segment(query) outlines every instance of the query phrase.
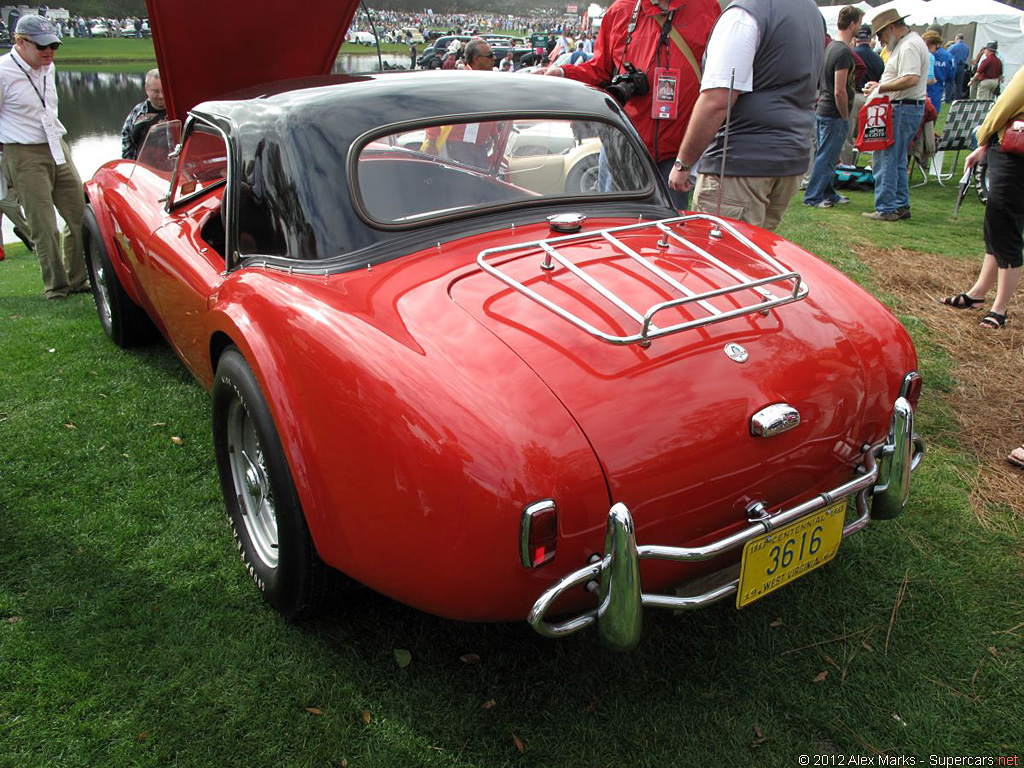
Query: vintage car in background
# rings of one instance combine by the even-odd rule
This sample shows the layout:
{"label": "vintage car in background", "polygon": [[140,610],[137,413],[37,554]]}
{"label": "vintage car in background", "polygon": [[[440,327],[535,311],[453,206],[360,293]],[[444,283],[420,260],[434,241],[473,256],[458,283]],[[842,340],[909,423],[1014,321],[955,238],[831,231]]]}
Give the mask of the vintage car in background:
{"label": "vintage car in background", "polygon": [[[556,638],[594,624],[612,647],[628,648],[640,639],[643,608],[690,609],[732,596],[741,608],[827,563],[869,520],[900,515],[924,447],[912,431],[921,382],[913,344],[896,318],[856,284],[811,254],[770,232],[723,218],[674,211],[654,165],[620,108],[602,92],[568,80],[470,72],[321,76],[261,85],[223,99],[203,98],[203,89],[240,87],[237,67],[215,83],[181,75],[200,63],[167,42],[190,33],[189,0],[148,3],[173,119],[152,129],[137,161],[110,161],[88,182],[85,242],[101,326],[116,344],[129,347],[155,326],[211,394],[215,457],[231,527],[246,567],[266,599],[287,617],[306,617],[322,604],[338,571],[398,601],[451,618],[481,621],[527,620],[539,633]],[[608,163],[600,186],[537,191],[511,175],[510,141],[542,126],[549,141],[587,138]],[[269,66],[318,66],[287,52]],[[429,146],[402,141],[419,130]]]}
{"label": "vintage car in background", "polygon": [[[499,176],[505,180],[539,194],[584,192],[596,189],[598,172],[597,167],[601,144],[596,136],[579,135],[581,124],[568,121],[519,120],[502,122],[500,129],[509,133],[507,137],[499,137],[502,146]],[[427,130],[420,129],[399,134],[392,137],[393,142],[408,149],[421,149],[427,137]]]}

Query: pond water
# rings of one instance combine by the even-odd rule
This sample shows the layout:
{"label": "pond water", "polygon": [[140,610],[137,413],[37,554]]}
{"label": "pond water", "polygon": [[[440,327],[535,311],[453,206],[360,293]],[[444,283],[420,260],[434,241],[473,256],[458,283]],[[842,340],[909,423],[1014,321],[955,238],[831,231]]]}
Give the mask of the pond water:
{"label": "pond water", "polygon": [[[101,165],[113,159],[120,158],[121,144],[121,132],[125,118],[134,105],[144,99],[144,73],[127,72],[62,70],[58,63],[57,87],[59,102],[59,115],[68,132],[66,137],[76,166],[83,180],[90,178]],[[335,65],[334,72],[366,73],[378,71],[378,60],[375,54],[340,55]],[[408,56],[384,56],[383,61],[392,66],[408,66]],[[3,217],[3,242],[16,241],[11,223]]]}

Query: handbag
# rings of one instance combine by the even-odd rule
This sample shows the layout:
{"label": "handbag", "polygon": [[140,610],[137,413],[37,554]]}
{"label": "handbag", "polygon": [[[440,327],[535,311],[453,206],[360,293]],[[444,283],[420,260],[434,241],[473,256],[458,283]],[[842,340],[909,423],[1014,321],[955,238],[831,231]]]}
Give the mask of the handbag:
{"label": "handbag", "polygon": [[1004,130],[1003,136],[1000,142],[1000,148],[1002,151],[1019,155],[1024,155],[1024,117],[1018,116],[1009,121]]}
{"label": "handbag", "polygon": [[877,151],[888,149],[894,144],[893,117],[893,112],[890,98],[886,95],[875,96],[868,100],[861,108],[858,121],[861,128],[856,144],[857,149],[862,152]]}

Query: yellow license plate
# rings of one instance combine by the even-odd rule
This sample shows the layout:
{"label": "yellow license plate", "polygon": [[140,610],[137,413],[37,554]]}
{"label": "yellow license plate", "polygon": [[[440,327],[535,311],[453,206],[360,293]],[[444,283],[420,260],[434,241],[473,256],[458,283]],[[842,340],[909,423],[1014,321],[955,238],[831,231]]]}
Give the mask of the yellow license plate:
{"label": "yellow license plate", "polygon": [[825,564],[835,556],[841,543],[847,502],[843,500],[814,514],[800,519],[784,527],[751,540],[744,545],[736,605],[741,608]]}

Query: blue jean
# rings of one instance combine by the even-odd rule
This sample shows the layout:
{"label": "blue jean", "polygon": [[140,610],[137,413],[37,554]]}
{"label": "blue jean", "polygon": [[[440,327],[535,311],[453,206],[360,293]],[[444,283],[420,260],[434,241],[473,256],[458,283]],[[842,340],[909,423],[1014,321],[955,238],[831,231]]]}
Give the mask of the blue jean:
{"label": "blue jean", "polygon": [[909,146],[921,125],[924,114],[924,103],[916,105],[893,103],[893,132],[895,141],[889,149],[873,152],[873,167],[875,183],[875,210],[884,213],[893,213],[902,208],[909,208],[910,204],[908,180],[908,154]]}
{"label": "blue jean", "polygon": [[[598,174],[597,185],[600,192],[612,192],[612,176],[606,153],[602,150],[599,154],[598,161]],[[669,188],[668,192],[673,206],[678,210],[686,210],[689,202],[689,192],[678,192]],[[667,184],[669,175],[673,169],[674,157],[657,163],[660,175]]]}
{"label": "blue jean", "polygon": [[849,123],[841,117],[835,117],[816,115],[815,124],[818,148],[804,197],[804,204],[815,205],[825,201],[836,202],[840,197],[834,188],[835,167],[849,128]]}

